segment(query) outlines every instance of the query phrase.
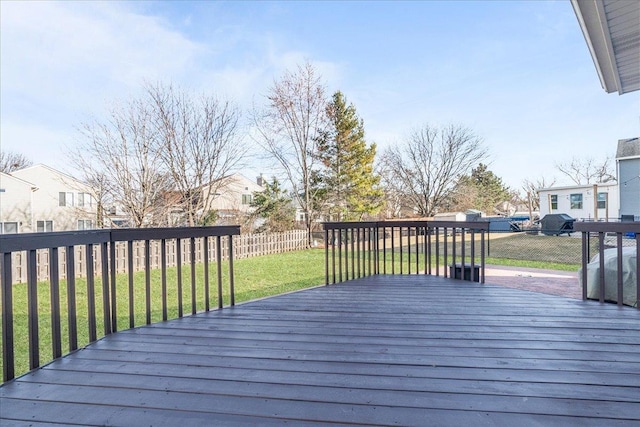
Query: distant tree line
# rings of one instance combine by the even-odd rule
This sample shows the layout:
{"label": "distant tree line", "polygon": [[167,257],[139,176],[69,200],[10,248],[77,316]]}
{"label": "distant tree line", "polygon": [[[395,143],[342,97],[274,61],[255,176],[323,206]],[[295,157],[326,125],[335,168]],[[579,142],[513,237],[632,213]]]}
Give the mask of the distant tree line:
{"label": "distant tree line", "polygon": [[[269,87],[261,105],[254,106],[244,127],[241,110],[232,102],[209,94],[196,94],[171,85],[145,84],[141,95],[112,106],[106,116],[80,125],[81,144],[69,154],[75,169],[94,190],[98,203],[98,224],[102,225],[105,206],[120,206],[134,227],[214,224],[219,217],[210,205],[231,173],[245,165],[250,140],[261,149],[262,157],[274,175],[263,184],[264,190],[253,195],[251,216],[246,221],[259,224],[259,231],[281,231],[294,227],[297,219],[310,232],[318,221],[349,221],[373,218],[430,217],[439,212],[478,209],[490,215],[506,212],[505,205],[526,204],[531,211],[538,207],[537,189],[554,183],[525,179],[521,191],[509,188],[487,167],[488,152],[481,137],[465,126],[456,124],[437,126],[426,124],[417,127],[403,140],[392,143],[378,156],[377,144],[367,139],[364,122],[341,90],[327,96],[326,86],[315,68],[307,62],[285,73]],[[570,163],[556,165],[559,171],[578,183],[613,179],[608,158],[604,163],[574,158]],[[29,165],[31,161],[19,154],[0,151],[0,171],[7,173]]]}

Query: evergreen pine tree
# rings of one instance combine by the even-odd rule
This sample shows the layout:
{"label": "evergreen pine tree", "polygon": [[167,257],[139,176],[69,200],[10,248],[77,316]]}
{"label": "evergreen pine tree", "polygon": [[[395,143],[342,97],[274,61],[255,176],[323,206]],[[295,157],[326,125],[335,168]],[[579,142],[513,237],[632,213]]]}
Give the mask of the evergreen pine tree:
{"label": "evergreen pine tree", "polygon": [[330,219],[339,221],[360,219],[366,214],[375,214],[381,209],[383,193],[379,187],[380,177],[374,173],[373,164],[376,151],[376,144],[367,145],[363,122],[358,116],[353,104],[348,105],[343,94],[337,91],[326,109],[330,124],[328,130],[323,133],[318,142],[317,155],[324,167],[314,176],[318,188],[319,202]]}

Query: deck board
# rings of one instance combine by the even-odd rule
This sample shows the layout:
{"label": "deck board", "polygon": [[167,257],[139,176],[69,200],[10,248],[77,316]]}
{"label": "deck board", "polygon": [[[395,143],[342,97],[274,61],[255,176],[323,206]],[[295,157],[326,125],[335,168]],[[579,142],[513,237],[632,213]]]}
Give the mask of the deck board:
{"label": "deck board", "polygon": [[640,423],[640,310],[489,285],[483,285],[429,276],[376,276],[260,300],[220,310],[113,334],[76,352],[0,387],[0,424],[75,425],[427,425],[632,425]]}

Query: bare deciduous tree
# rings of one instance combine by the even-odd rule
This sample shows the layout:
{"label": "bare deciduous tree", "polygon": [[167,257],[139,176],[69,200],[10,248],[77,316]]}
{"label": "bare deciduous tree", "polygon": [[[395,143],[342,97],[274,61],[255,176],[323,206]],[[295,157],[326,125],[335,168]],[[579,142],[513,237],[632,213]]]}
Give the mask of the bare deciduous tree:
{"label": "bare deciduous tree", "polygon": [[239,110],[228,101],[221,101],[212,96],[201,95],[197,97],[170,86],[155,85],[146,87],[154,115],[158,137],[155,149],[171,179],[174,190],[174,202],[183,213],[189,226],[202,225],[211,208],[210,204],[219,190],[225,183],[225,178],[233,167],[237,166],[246,153],[245,145],[237,137],[238,124],[240,116]]}
{"label": "bare deciduous tree", "polygon": [[451,125],[440,128],[427,125],[413,132],[407,140],[402,143],[388,148],[383,155],[384,170],[390,174],[384,181],[392,187],[388,190],[405,195],[408,203],[413,206],[419,216],[433,216],[446,200],[459,178],[468,173],[476,165],[487,157],[487,152],[478,136],[469,129],[458,125]]}
{"label": "bare deciduous tree", "polygon": [[154,148],[157,135],[153,112],[142,98],[111,109],[107,120],[101,121],[95,120],[82,126],[80,130],[84,138],[83,144],[74,153],[73,158],[83,174],[83,178],[89,185],[100,185],[99,203],[104,203],[104,199],[108,198],[121,207],[130,219],[133,226],[138,227],[161,224],[165,217],[165,209],[164,196],[170,187],[170,182],[167,174],[163,172],[162,160]]}
{"label": "bare deciduous tree", "polygon": [[22,154],[14,152],[8,151],[0,151],[0,172],[9,173],[32,165],[32,161]]}
{"label": "bare deciduous tree", "polygon": [[[254,123],[257,134],[255,139],[265,150],[283,168],[286,178],[292,189],[292,195],[299,205],[305,215],[306,230],[311,231],[314,214],[313,204],[314,196],[312,188],[312,174],[318,139],[326,124],[326,104],[325,89],[313,66],[308,62],[297,68],[296,72],[287,72],[279,81],[275,81],[267,95],[268,103],[263,112],[254,111]],[[309,233],[309,246],[311,243],[311,233]]]}
{"label": "bare deciduous tree", "polygon": [[555,183],[555,179],[548,181],[544,176],[535,180],[524,179],[522,186],[523,196],[519,199],[526,205],[529,212],[530,219],[533,220],[533,212],[540,212],[540,203],[539,190],[545,188],[552,187]]}
{"label": "bare deciduous tree", "polygon": [[572,180],[577,185],[581,185],[595,183],[604,183],[615,179],[615,173],[612,171],[611,160],[608,156],[601,164],[592,158],[583,158],[573,157],[570,161],[562,163],[556,163],[557,169]]}

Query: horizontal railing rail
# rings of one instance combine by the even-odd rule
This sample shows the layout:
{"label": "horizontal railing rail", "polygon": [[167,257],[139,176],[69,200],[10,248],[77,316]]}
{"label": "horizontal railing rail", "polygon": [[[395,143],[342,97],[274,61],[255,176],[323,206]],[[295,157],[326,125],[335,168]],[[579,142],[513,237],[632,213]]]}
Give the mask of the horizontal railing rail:
{"label": "horizontal railing rail", "polygon": [[[381,274],[424,274],[465,279],[485,283],[485,262],[486,234],[489,229],[489,223],[481,221],[465,222],[417,220],[399,221],[349,222],[328,222],[323,224],[325,235],[325,281],[327,285],[366,276]],[[478,249],[479,245],[479,265],[478,263]]]}
{"label": "horizontal railing rail", "polygon": [[[86,318],[89,343],[98,340],[98,320],[103,326],[103,337],[118,330],[116,248],[119,244],[126,247],[128,291],[128,329],[136,326],[134,292],[134,242],[141,242],[145,262],[144,275],[145,298],[144,305],[145,323],[150,325],[152,309],[151,281],[152,274],[150,261],[152,257],[151,242],[159,242],[160,259],[161,301],[162,320],[168,320],[167,285],[167,247],[172,246],[178,260],[176,267],[178,318],[183,316],[183,302],[182,245],[186,243],[191,273],[190,280],[191,313],[197,312],[196,261],[203,265],[203,306],[206,311],[210,310],[209,265],[215,258],[217,274],[217,294],[218,308],[223,308],[223,256],[228,261],[229,305],[235,305],[233,263],[233,236],[240,234],[240,226],[97,230],[71,232],[27,233],[0,236],[0,284],[2,311],[2,355],[3,377],[4,382],[15,378],[15,345],[14,286],[12,260],[15,253],[23,253],[26,257],[27,278],[26,291],[29,369],[35,369],[41,365],[40,348],[43,322],[50,325],[52,360],[63,356],[63,323],[67,329],[68,353],[78,349],[78,320]],[[48,288],[42,288],[37,275],[38,264],[37,251],[48,250]],[[87,289],[77,290],[76,253],[84,254],[84,276]],[[41,322],[40,306],[47,306],[39,299],[39,293],[48,293],[50,320]],[[61,264],[65,270],[64,286],[66,293],[61,295]],[[79,305],[86,305],[86,312],[80,314]],[[61,318],[65,312],[66,318],[64,323]],[[135,251],[140,251],[140,245],[136,245]],[[87,299],[80,304],[79,297]],[[227,246],[223,250],[223,240]]]}
{"label": "horizontal railing rail", "polygon": [[[602,302],[615,302],[619,305],[624,304],[634,306],[640,309],[640,263],[638,259],[640,252],[640,222],[575,222],[574,227],[575,231],[581,233],[582,241],[582,265],[580,270],[579,277],[582,287],[582,299],[596,299]],[[596,238],[598,250],[596,255],[590,253],[590,240]]]}

